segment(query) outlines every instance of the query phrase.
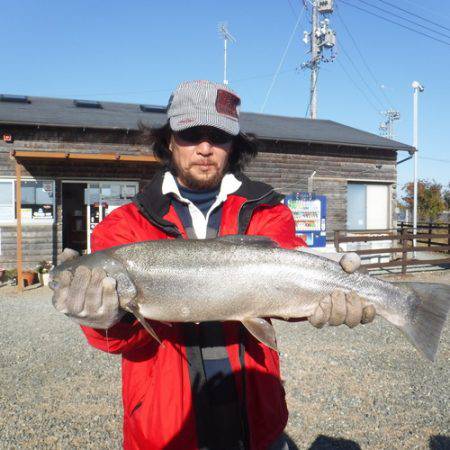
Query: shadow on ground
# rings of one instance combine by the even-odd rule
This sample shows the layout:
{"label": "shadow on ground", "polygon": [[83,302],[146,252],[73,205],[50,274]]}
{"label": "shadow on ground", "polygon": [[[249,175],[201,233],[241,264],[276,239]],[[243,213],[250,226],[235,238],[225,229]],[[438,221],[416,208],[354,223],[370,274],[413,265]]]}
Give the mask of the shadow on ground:
{"label": "shadow on ground", "polygon": [[429,442],[429,446],[430,450],[446,450],[450,449],[450,438],[449,436],[441,435],[434,435],[436,436],[431,436]]}
{"label": "shadow on ground", "polygon": [[[308,450],[337,450],[335,449],[344,450],[362,450],[359,444],[351,440],[340,438],[335,438],[323,435],[319,435],[311,445]],[[297,446],[291,448],[297,449]]]}

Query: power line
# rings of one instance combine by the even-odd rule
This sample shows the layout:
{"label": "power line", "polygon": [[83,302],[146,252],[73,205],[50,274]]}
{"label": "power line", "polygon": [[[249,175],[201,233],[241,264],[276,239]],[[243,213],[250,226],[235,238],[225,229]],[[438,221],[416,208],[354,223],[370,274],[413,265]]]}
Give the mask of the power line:
{"label": "power line", "polygon": [[420,15],[411,12],[405,9],[395,5],[385,0],[378,0],[382,3],[386,4],[390,6],[406,13],[410,15],[432,24],[448,31],[450,31],[450,28],[448,28],[435,22],[428,19]]}
{"label": "power line", "polygon": [[448,46],[450,46],[450,42],[447,42],[429,35],[425,33],[419,31],[405,25],[399,23],[380,15],[363,8],[360,7],[347,2],[346,0],[341,0],[339,1],[347,5],[360,10],[366,13],[374,16],[399,26],[415,33],[429,38],[436,41],[444,44]]}
{"label": "power line", "polygon": [[383,103],[375,93],[371,87],[367,82],[361,72],[345,49],[341,41],[340,46],[342,50],[343,50],[344,54],[350,62],[364,84],[375,99],[378,102],[382,109],[386,106]]}
{"label": "power line", "polygon": [[360,0],[358,1],[368,6],[383,12],[412,24],[423,28],[434,33],[450,39],[450,36],[434,29],[418,23],[403,16],[397,14],[385,9],[371,4],[364,0]]}
{"label": "power line", "polygon": [[433,15],[437,17],[442,18],[442,16],[449,18],[450,18],[450,15],[446,14],[442,12],[442,7],[439,12],[435,10],[433,10],[427,3],[426,7],[411,0],[403,0],[403,1],[415,6],[413,7],[415,7],[427,12],[429,14]]}
{"label": "power line", "polygon": [[371,76],[375,83],[382,93],[387,102],[389,103],[392,108],[396,109],[390,99],[382,88],[379,82],[375,76],[373,72],[369,66],[363,54],[360,50],[358,45],[352,34],[344,21],[342,15],[341,17],[339,6],[336,9],[338,17],[351,39],[367,70]]}
{"label": "power line", "polygon": [[419,156],[419,159],[429,160],[439,162],[450,163],[450,160],[446,159],[441,159],[426,157]]}
{"label": "power line", "polygon": [[299,25],[305,9],[304,7],[300,12],[296,23],[292,31],[291,35],[283,53],[276,71],[272,79],[272,81],[268,90],[260,111],[262,113],[264,110],[271,93],[273,87],[283,64],[286,56]]}
{"label": "power line", "polygon": [[379,111],[378,108],[374,105],[370,99],[366,94],[353,79],[339,59],[336,60],[344,72],[350,80],[355,87],[359,90],[370,105],[377,113],[378,115]]}

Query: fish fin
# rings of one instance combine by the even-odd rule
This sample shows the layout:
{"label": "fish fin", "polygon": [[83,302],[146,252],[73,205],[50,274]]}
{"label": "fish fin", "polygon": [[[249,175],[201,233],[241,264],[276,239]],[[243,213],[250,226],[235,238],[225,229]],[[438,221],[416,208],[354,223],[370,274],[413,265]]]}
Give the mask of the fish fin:
{"label": "fish fin", "polygon": [[222,242],[237,245],[251,245],[263,247],[268,248],[278,248],[279,244],[270,238],[265,236],[253,235],[227,235],[223,236],[213,239],[218,240]]}
{"label": "fish fin", "polygon": [[117,292],[122,306],[123,303],[125,307],[129,302],[137,296],[137,290],[133,282],[130,277],[126,271],[122,271],[112,275],[116,280],[117,284]]}
{"label": "fish fin", "polygon": [[258,340],[274,350],[277,351],[277,347],[275,331],[272,325],[266,320],[262,318],[250,318],[242,320],[242,323],[247,330]]}
{"label": "fish fin", "polygon": [[403,282],[399,283],[392,283],[403,289],[404,288],[414,295],[418,301],[415,311],[412,314],[412,319],[408,321],[401,328],[404,333],[414,346],[419,350],[430,360],[434,362],[441,334],[448,314],[450,309],[450,286],[442,284],[432,283]]}
{"label": "fish fin", "polygon": [[154,330],[148,323],[138,310],[138,308],[130,302],[126,307],[126,309],[136,317],[136,318],[144,328],[159,344],[164,345]]}

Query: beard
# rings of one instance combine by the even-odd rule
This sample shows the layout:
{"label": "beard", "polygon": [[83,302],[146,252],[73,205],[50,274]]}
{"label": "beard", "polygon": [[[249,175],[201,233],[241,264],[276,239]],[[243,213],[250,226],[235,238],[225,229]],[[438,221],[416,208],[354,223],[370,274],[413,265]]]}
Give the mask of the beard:
{"label": "beard", "polygon": [[228,167],[224,167],[223,171],[216,170],[212,173],[201,175],[197,176],[193,174],[188,170],[183,170],[181,169],[171,162],[169,169],[173,176],[178,179],[181,184],[188,188],[192,190],[208,190],[213,189],[219,186]]}

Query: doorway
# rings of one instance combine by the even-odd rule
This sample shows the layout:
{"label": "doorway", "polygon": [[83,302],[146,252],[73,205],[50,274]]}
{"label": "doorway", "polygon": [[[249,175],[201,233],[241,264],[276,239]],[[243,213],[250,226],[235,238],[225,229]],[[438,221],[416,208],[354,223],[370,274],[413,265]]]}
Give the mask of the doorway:
{"label": "doorway", "polygon": [[63,248],[67,247],[76,250],[81,254],[91,253],[90,242],[90,237],[93,230],[99,222],[116,208],[129,202],[136,194],[138,190],[138,182],[130,181],[110,182],[106,181],[98,182],[81,182],[63,181],[62,186],[62,209],[63,239]]}
{"label": "doorway", "polygon": [[63,248],[70,248],[77,251],[81,254],[86,253],[87,247],[87,230],[86,209],[84,206],[84,193],[87,188],[87,183],[67,183],[63,182],[62,187],[62,244]]}

